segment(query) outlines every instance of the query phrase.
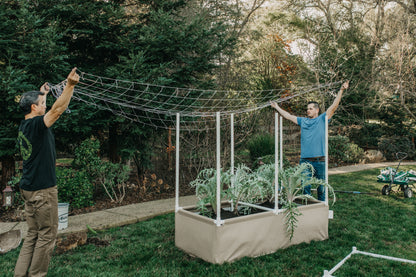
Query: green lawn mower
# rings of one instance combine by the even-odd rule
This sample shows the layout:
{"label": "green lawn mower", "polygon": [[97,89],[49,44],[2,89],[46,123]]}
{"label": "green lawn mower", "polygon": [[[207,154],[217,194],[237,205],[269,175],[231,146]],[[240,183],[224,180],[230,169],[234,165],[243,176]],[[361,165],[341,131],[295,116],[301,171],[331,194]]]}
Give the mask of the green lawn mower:
{"label": "green lawn mower", "polygon": [[[412,170],[406,171],[398,171],[401,161],[407,157],[407,153],[399,152],[395,154],[399,162],[397,168],[388,167],[380,171],[380,175],[377,176],[377,182],[388,183],[382,187],[382,191],[381,191],[383,195],[388,195],[393,192],[403,191],[405,198],[410,198],[413,196],[413,192],[412,188],[415,188],[414,182],[416,181],[416,171]],[[397,189],[393,191],[393,187],[397,187]]]}

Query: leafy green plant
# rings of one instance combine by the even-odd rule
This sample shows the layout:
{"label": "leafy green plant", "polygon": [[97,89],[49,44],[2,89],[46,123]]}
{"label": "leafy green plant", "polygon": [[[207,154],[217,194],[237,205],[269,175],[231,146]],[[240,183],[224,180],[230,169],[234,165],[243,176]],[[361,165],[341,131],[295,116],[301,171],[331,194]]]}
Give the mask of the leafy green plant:
{"label": "leafy green plant", "polygon": [[269,202],[274,202],[275,186],[275,164],[273,163],[268,163],[270,164],[265,164],[259,167],[255,172],[258,182],[261,183],[264,188],[266,194],[265,199],[266,197]]}
{"label": "leafy green plant", "polygon": [[[265,200],[274,201],[275,184],[274,180],[275,176],[274,164],[266,164],[260,167],[254,172],[245,165],[240,164],[232,175],[230,171],[221,173],[221,199],[227,199],[234,204],[235,212],[238,213],[240,202],[246,202],[251,204],[255,204]],[[294,167],[289,167],[279,171],[280,195],[279,199],[285,212],[285,222],[291,240],[297,226],[299,211],[297,202],[300,200],[307,204],[307,200],[313,200],[318,201],[312,195],[303,194],[304,187],[310,185],[328,187],[329,193],[333,198],[333,202],[335,202],[335,195],[332,187],[323,180],[314,177],[310,177],[308,173],[314,170],[311,164],[305,163]],[[200,172],[195,180],[190,183],[191,186],[196,188],[196,194],[198,198],[197,208],[203,215],[210,215],[210,211],[206,206],[210,204],[215,214],[217,213],[216,206],[216,169],[205,169]],[[245,208],[244,213],[250,213],[250,208]],[[228,186],[227,190],[223,191],[224,184]]]}
{"label": "leafy green plant", "polygon": [[[264,186],[264,180],[257,178],[259,177],[246,166],[247,165],[239,164],[235,170],[234,174],[230,175],[230,182],[229,187],[226,193],[227,198],[234,204],[235,213],[239,213],[239,202],[256,203],[260,201],[264,201],[268,194],[267,191],[268,186]],[[250,213],[250,208],[244,206],[243,213]]]}
{"label": "leafy green plant", "polygon": [[250,157],[252,161],[253,162],[254,162],[259,158],[268,155],[274,154],[275,149],[274,136],[266,133],[264,134],[259,134],[250,139],[247,144],[247,147],[250,153]]}
{"label": "leafy green plant", "polygon": [[100,146],[100,141],[94,138],[90,138],[84,140],[75,150],[75,155],[74,159],[72,163],[73,167],[82,170],[86,171],[91,182],[94,182],[98,175],[97,168],[99,168],[102,162],[99,156]]}
{"label": "leafy green plant", "polygon": [[332,187],[323,180],[312,177],[309,176],[308,172],[313,172],[313,168],[311,164],[307,163],[303,163],[294,167],[290,167],[279,171],[279,181],[281,182],[282,192],[280,199],[282,200],[283,207],[285,210],[285,222],[287,226],[287,230],[292,240],[297,224],[297,217],[301,214],[295,201],[298,200],[306,201],[312,199],[317,200],[312,196],[307,194],[303,194],[304,187],[310,185],[322,185],[329,188],[329,194],[333,196],[333,202],[335,202],[335,195]]}
{"label": "leafy green plant", "polygon": [[82,171],[69,168],[58,167],[56,170],[57,180],[58,194],[58,198],[60,202],[69,203],[71,208],[79,208],[91,206],[94,204],[93,197],[94,192],[92,183],[90,181],[86,172],[87,171]]}
{"label": "leafy green plant", "polygon": [[102,160],[99,156],[100,142],[93,138],[83,141],[75,151],[75,157],[73,162],[73,166],[83,171],[85,171],[87,176],[91,183],[96,184],[100,184],[109,198],[114,202],[121,203],[125,196],[126,181],[129,179],[130,168],[128,166],[107,161]]}
{"label": "leafy green plant", "polygon": [[[275,156],[274,154],[270,154],[268,155],[263,156],[258,160],[261,160],[263,164],[274,164],[275,162]],[[287,167],[290,166],[290,161],[287,159],[285,154],[283,154],[283,167]],[[280,164],[280,159],[279,162]]]}
{"label": "leafy green plant", "polygon": [[416,155],[415,147],[410,138],[408,137],[395,136],[387,137],[385,136],[379,139],[378,147],[379,149],[383,154],[384,156],[387,160],[393,161],[397,160],[396,153],[399,152],[404,152],[408,154],[407,158],[409,159],[413,159]]}
{"label": "leafy green plant", "polygon": [[355,144],[350,142],[349,138],[345,136],[338,135],[336,136],[331,136],[328,138],[329,142],[328,148],[330,157],[332,162],[339,163],[343,162],[348,163],[357,163],[363,158],[364,150]]}
{"label": "leafy green plant", "polygon": [[128,166],[120,164],[116,164],[106,161],[102,161],[100,165],[97,169],[97,176],[96,181],[102,185],[106,193],[113,202],[121,203],[125,196],[126,181],[127,181],[129,177],[130,169]]}
{"label": "leafy green plant", "polygon": [[22,197],[20,192],[19,185],[22,176],[22,172],[18,169],[18,166],[16,166],[15,175],[10,178],[10,180],[6,183],[13,189],[14,193],[14,202],[11,204],[14,206],[18,208],[18,209],[23,206],[24,206],[24,201]]}
{"label": "leafy green plant", "polygon": [[[200,213],[206,215],[210,215],[210,211],[205,207],[209,204],[211,205],[214,213],[217,214],[217,208],[216,203],[217,199],[216,188],[217,190],[216,177],[216,169],[209,168],[203,170],[199,172],[195,180],[190,182],[190,186],[195,188],[196,192],[196,195],[198,199],[197,206]],[[222,185],[224,181],[229,180],[229,178],[225,173],[221,173],[221,183]],[[223,187],[221,184],[221,193],[219,194],[222,200],[225,196],[225,192],[223,191]]]}

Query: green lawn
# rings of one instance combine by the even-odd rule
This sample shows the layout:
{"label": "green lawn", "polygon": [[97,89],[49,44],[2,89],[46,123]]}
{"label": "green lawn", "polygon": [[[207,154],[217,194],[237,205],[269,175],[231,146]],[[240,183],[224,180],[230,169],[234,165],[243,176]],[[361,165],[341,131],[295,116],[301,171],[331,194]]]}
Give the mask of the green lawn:
{"label": "green lawn", "polygon": [[[63,254],[53,256],[48,276],[257,276],[322,276],[324,269],[329,270],[351,252],[353,245],[359,250],[416,261],[416,214],[415,210],[416,198],[404,199],[402,193],[383,197],[380,192],[383,185],[375,181],[380,171],[376,169],[354,173],[330,176],[330,182],[336,190],[370,192],[379,193],[375,195],[338,193],[335,205],[330,208],[334,210],[334,219],[329,222],[329,239],[325,241],[305,243],[280,250],[273,254],[255,258],[244,258],[233,263],[218,265],[214,265],[188,255],[175,247],[174,240],[174,214],[157,217],[147,221],[123,227],[110,229],[99,233],[99,237],[110,241],[110,246],[100,247],[89,244]],[[416,276],[416,265],[379,259],[361,255],[353,255],[342,267],[335,272],[334,276]],[[20,248],[0,257],[0,272],[5,272],[0,276],[11,276]]]}

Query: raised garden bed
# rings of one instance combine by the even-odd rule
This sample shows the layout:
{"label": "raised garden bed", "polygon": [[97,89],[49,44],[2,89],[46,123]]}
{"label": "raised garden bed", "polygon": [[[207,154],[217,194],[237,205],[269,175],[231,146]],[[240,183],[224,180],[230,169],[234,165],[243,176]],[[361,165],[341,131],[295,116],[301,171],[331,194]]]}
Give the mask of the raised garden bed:
{"label": "raised garden bed", "polygon": [[297,227],[291,240],[289,235],[286,230],[285,217],[284,210],[277,214],[272,211],[268,211],[227,219],[218,227],[214,220],[196,213],[194,206],[181,208],[175,214],[175,243],[177,247],[190,254],[211,263],[221,264],[225,262],[230,262],[243,257],[254,257],[275,252],[276,250],[304,242],[309,242],[313,240],[320,241],[328,239],[328,218],[329,208],[322,202],[315,202],[309,201],[309,205],[302,205],[298,207],[301,214],[298,218]]}

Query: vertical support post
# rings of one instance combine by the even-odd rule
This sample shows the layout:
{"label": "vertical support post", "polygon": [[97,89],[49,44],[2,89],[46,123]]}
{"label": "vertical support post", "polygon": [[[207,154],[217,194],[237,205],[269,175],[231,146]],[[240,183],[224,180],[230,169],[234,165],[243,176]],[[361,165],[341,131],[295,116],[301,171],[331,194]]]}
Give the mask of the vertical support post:
{"label": "vertical support post", "polygon": [[[234,115],[232,112],[230,120],[231,122],[231,131],[230,129],[231,137],[230,147],[231,149],[231,175],[234,176]],[[231,187],[234,187],[233,177],[232,179],[231,177]],[[232,202],[231,205],[231,211],[234,211],[234,207]]]}
{"label": "vertical support post", "polygon": [[283,169],[283,119],[281,115],[280,117],[280,154],[279,152],[280,156],[280,169]]}
{"label": "vertical support post", "polygon": [[278,212],[278,202],[279,184],[279,180],[278,176],[279,172],[279,147],[278,143],[279,139],[279,132],[278,113],[275,113],[275,160],[275,177],[274,181],[275,185],[275,202],[274,213],[277,214]]}
{"label": "vertical support post", "polygon": [[[326,113],[325,118],[325,181],[327,185],[328,183],[328,163],[329,159],[328,146],[328,117]],[[325,187],[325,204],[327,207],[329,203],[328,199],[329,199],[328,191],[328,187]]]}
{"label": "vertical support post", "polygon": [[179,209],[179,156],[180,144],[179,146],[180,138],[179,140],[180,134],[180,115],[178,112],[176,115],[176,157],[175,162],[176,166],[175,171],[175,211],[176,213]]}
{"label": "vertical support post", "polygon": [[220,226],[222,222],[221,221],[221,181],[220,176],[221,178],[220,172],[221,168],[220,159],[220,112],[216,112],[216,170],[217,176],[216,181],[217,185],[216,192],[216,203],[217,209],[216,226]]}

